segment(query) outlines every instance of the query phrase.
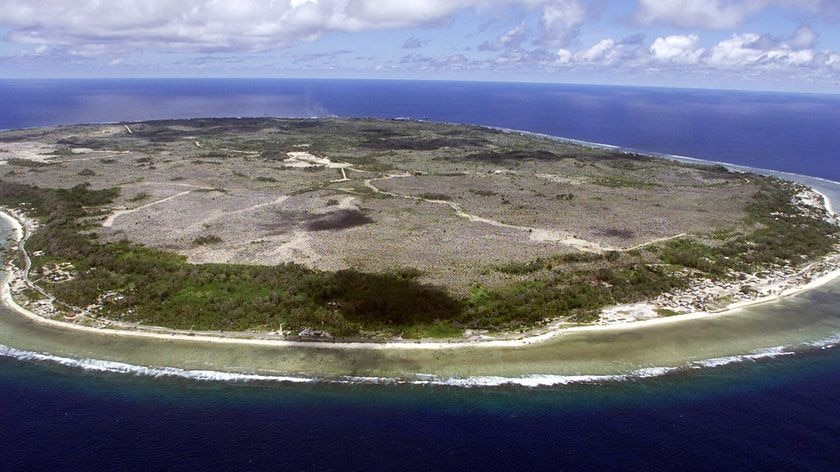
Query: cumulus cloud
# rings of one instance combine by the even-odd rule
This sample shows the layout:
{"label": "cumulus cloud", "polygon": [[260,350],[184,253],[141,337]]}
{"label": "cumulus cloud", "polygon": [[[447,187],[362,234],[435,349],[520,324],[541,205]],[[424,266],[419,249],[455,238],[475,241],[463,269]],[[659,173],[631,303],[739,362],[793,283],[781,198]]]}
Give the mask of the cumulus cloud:
{"label": "cumulus cloud", "polygon": [[650,52],[654,59],[663,62],[671,62],[679,64],[696,64],[700,59],[705,50],[698,47],[699,37],[696,35],[671,35],[673,36],[660,37],[655,40],[650,48]]}
{"label": "cumulus cloud", "polygon": [[743,34],[735,34],[729,39],[722,41],[711,49],[706,60],[707,65],[725,68],[736,68],[750,66],[768,67],[775,68],[790,66],[805,66],[813,63],[817,55],[812,49],[795,48],[787,43],[772,44],[771,42],[761,42],[761,36],[754,33],[747,33]]}
{"label": "cumulus cloud", "polygon": [[543,7],[541,18],[542,33],[540,42],[545,45],[555,47],[566,47],[579,33],[579,29],[586,19],[588,12],[587,6],[577,0],[557,0]]}
{"label": "cumulus cloud", "polygon": [[[429,40],[413,36],[395,41],[410,53],[401,59],[357,58],[360,69],[375,66],[417,71],[508,70],[538,74],[567,70],[622,70],[712,74],[722,71],[736,75],[746,71],[782,71],[792,76],[816,71],[834,81],[840,72],[840,52],[821,48],[820,35],[806,23],[823,24],[824,20],[840,19],[840,0],[634,0],[636,25],[664,25],[687,29],[646,38],[643,28],[626,37],[597,37],[583,45],[581,31],[596,16],[607,0],[182,0],[107,0],[0,0],[0,30],[6,33],[5,40],[23,45],[18,56],[30,61],[85,62],[90,58],[127,68],[137,55],[147,51],[182,52],[209,58],[253,56],[267,57],[262,51],[286,47],[302,41],[313,40],[329,33],[455,25],[452,18],[465,11],[484,17],[493,28],[504,23],[494,38],[484,29],[471,49],[460,45],[428,55],[417,54]],[[789,35],[744,33],[735,27],[769,6],[804,25]],[[271,56],[294,66],[352,68],[354,63],[348,52],[293,55],[272,51]],[[716,43],[703,42],[704,30],[730,28],[736,32]]]}
{"label": "cumulus cloud", "polygon": [[580,52],[576,57],[579,60],[583,62],[598,62],[604,64],[609,64],[614,61],[616,57],[614,51],[615,43],[614,39],[606,38],[587,49]]}
{"label": "cumulus cloud", "polygon": [[457,13],[469,9],[481,12],[505,7],[516,6],[532,11],[542,11],[544,25],[558,32],[581,24],[574,18],[582,8],[576,0],[269,0],[241,0],[233,1],[211,0],[146,0],[142,2],[127,0],[28,0],[0,0],[0,27],[7,30],[6,40],[17,43],[54,45],[82,55],[111,50],[119,52],[147,48],[165,51],[222,51],[255,50],[287,46],[300,41],[310,40],[333,31],[350,32],[368,30],[401,28],[446,23]]}
{"label": "cumulus cloud", "polygon": [[[772,36],[753,33],[735,34],[707,48],[701,46],[700,37],[695,34],[660,36],[647,45],[640,36],[621,39],[605,38],[578,50],[567,48],[554,49],[554,54],[541,55],[539,63],[548,68],[565,68],[584,67],[590,70],[600,68],[632,70],[663,71],[670,69],[699,74],[722,72],[739,73],[749,71],[806,71],[830,75],[840,68],[840,54],[832,50],[818,51],[814,49],[816,38],[805,29],[801,28],[787,39],[777,39]],[[516,55],[506,55],[504,63],[511,64]],[[519,54],[523,58],[529,56]]]}

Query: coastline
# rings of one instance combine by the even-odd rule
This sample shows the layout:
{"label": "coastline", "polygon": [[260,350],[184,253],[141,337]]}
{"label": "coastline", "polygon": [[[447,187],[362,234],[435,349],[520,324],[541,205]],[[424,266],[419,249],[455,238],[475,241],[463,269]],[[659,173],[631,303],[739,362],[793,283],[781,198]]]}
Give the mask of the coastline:
{"label": "coastline", "polygon": [[[379,350],[391,349],[408,350],[445,350],[471,348],[514,348],[543,343],[568,333],[608,331],[631,331],[648,327],[700,319],[730,316],[747,307],[770,303],[819,287],[840,277],[840,268],[824,273],[804,284],[787,287],[779,293],[729,304],[720,310],[695,312],[626,322],[579,326],[562,326],[558,323],[542,332],[517,338],[420,341],[391,340],[379,342],[348,342],[296,341],[266,338],[266,334],[241,332],[237,336],[204,332],[192,332],[159,327],[123,326],[115,328],[85,326],[75,323],[43,317],[20,305],[13,299],[11,285],[17,281],[32,286],[22,275],[28,270],[29,258],[25,248],[25,242],[34,227],[30,221],[4,208],[0,208],[0,217],[11,225],[13,241],[24,256],[27,267],[24,271],[14,268],[9,261],[4,268],[7,273],[0,287],[0,303],[31,321],[42,325],[108,336],[149,338],[225,344],[254,345],[281,347],[302,347],[320,349],[356,349]],[[834,215],[830,199],[824,194],[814,190],[823,197],[828,214]],[[837,255],[833,254],[815,264]]]}

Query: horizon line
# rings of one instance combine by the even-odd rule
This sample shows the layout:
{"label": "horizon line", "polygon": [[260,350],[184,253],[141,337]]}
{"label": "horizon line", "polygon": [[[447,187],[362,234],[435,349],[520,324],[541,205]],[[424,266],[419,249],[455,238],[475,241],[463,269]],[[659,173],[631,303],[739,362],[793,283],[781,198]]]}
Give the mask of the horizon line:
{"label": "horizon line", "polygon": [[697,85],[692,86],[596,83],[574,82],[555,82],[535,80],[504,80],[482,79],[450,79],[416,78],[323,77],[239,77],[219,76],[201,77],[179,76],[163,76],[159,77],[145,76],[127,77],[0,77],[0,81],[17,81],[24,82],[47,81],[84,81],[163,80],[237,80],[246,81],[250,80],[267,81],[368,81],[393,82],[469,83],[539,85],[616,88],[654,89],[665,90],[708,91],[811,95],[840,96],[840,91],[803,91],[783,89],[757,89],[738,87],[725,88]]}

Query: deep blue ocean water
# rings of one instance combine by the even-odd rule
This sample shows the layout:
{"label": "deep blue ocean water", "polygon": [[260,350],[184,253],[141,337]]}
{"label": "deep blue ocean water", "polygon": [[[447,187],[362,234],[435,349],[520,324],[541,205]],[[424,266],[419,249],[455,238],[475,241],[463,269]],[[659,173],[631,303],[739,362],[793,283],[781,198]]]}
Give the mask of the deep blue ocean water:
{"label": "deep blue ocean water", "polygon": [[[696,370],[650,379],[538,389],[508,387],[484,389],[385,385],[291,385],[207,382],[94,373],[54,365],[0,358],[0,470],[312,470],[469,470],[840,470],[840,350],[833,348],[805,354]],[[206,116],[349,116],[404,117],[491,125],[840,180],[840,96],[524,84],[370,81],[238,80],[126,80],[122,81],[0,81],[0,129],[76,123]]]}
{"label": "deep blue ocean water", "polygon": [[834,349],[807,354],[727,366],[650,379],[597,385],[573,385],[549,389],[490,388],[472,389],[421,386],[232,384],[100,374],[69,370],[49,364],[26,364],[0,357],[0,470],[568,470],[798,470],[835,471],[840,469],[840,350]]}
{"label": "deep blue ocean water", "polygon": [[401,117],[498,126],[638,149],[804,174],[840,180],[838,157],[840,145],[840,95],[817,95],[722,91],[533,84],[346,80],[170,80],[147,80],[0,81],[0,129],[109,121],[216,116],[290,116],[297,117],[328,116]]}

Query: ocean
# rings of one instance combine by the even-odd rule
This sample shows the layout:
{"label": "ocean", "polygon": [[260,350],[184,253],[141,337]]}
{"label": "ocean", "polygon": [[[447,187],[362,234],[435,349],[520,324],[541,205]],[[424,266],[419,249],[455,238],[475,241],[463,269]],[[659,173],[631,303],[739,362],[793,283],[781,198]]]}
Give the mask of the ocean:
{"label": "ocean", "polygon": [[[91,469],[164,470],[466,470],[840,470],[840,352],[835,343],[816,344],[803,352],[740,358],[702,364],[663,375],[527,388],[513,385],[477,388],[427,385],[198,380],[169,375],[104,372],[57,363],[44,356],[0,355],[0,470]],[[77,80],[69,81],[0,81],[0,129],[82,123],[208,116],[356,116],[421,119],[489,125],[663,153],[840,180],[836,153],[840,146],[840,96],[531,84],[383,81],[279,80]],[[820,295],[823,306],[833,306],[837,291]]]}

